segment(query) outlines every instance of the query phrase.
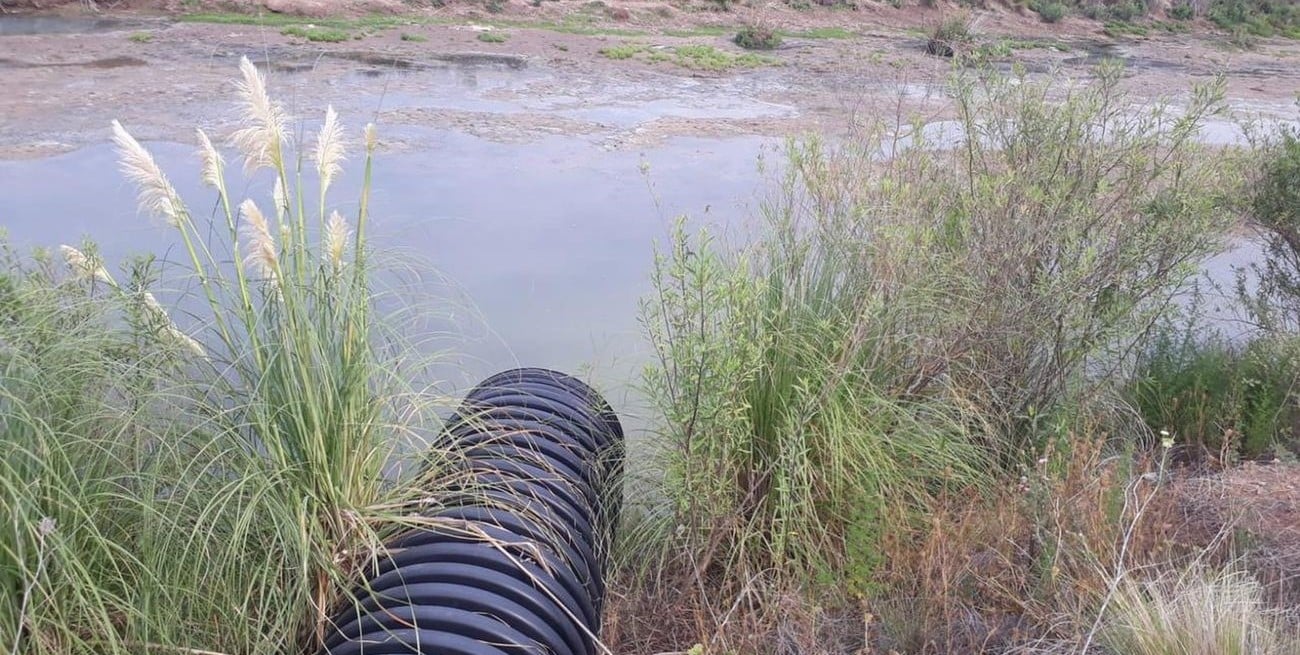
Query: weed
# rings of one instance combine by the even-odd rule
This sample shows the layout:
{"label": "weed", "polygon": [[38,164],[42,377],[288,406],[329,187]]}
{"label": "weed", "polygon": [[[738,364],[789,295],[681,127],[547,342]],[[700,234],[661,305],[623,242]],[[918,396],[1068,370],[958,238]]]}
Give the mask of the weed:
{"label": "weed", "polygon": [[152,42],[154,35],[150,32],[136,32],[131,34],[128,38],[131,42],[142,44]]}
{"label": "weed", "polygon": [[722,36],[731,32],[731,28],[716,26],[694,26],[687,28],[679,28],[665,29],[662,33],[667,36],[680,37],[715,36]]}
{"label": "weed", "polygon": [[1246,571],[1231,567],[1217,571],[1196,566],[1182,572],[1167,574],[1152,580],[1142,580],[1129,576],[1120,584],[1112,602],[1110,615],[1098,641],[1109,651],[1137,655],[1164,655],[1170,653],[1209,653],[1239,655],[1288,655],[1300,651],[1300,637],[1282,615],[1267,605],[1263,587]]}
{"label": "weed", "polygon": [[927,53],[938,56],[951,57],[968,48],[973,41],[973,36],[970,31],[970,25],[969,18],[964,14],[945,18],[930,30],[926,48]]}
{"label": "weed", "polygon": [[1248,183],[1248,213],[1263,235],[1266,256],[1262,263],[1252,264],[1249,269],[1257,280],[1256,289],[1248,286],[1244,270],[1240,272],[1237,287],[1237,296],[1245,307],[1248,319],[1258,327],[1275,334],[1294,333],[1300,325],[1300,181],[1300,133],[1290,128],[1284,128],[1256,145],[1252,169]]}
{"label": "weed", "polygon": [[1163,327],[1139,355],[1134,382],[1124,394],[1154,432],[1163,431],[1176,439],[1187,458],[1229,464],[1240,458],[1272,457],[1279,442],[1294,445],[1295,397],[1300,384],[1300,352],[1294,339],[1260,337],[1243,344],[1230,343],[1218,334],[1201,329],[1190,322],[1181,330]]}
{"label": "weed", "polygon": [[822,27],[818,28],[812,28],[796,32],[790,32],[787,36],[810,39],[850,39],[857,36],[854,32],[840,27]]}
{"label": "weed", "polygon": [[427,37],[421,35],[409,33],[402,33],[400,37],[402,41],[418,43],[422,43],[428,41]]}
{"label": "weed", "polygon": [[748,25],[740,30],[732,39],[736,44],[746,49],[770,50],[775,48],[781,44],[782,38],[778,33],[769,27],[757,25]]}
{"label": "weed", "polygon": [[1192,20],[1196,14],[1194,6],[1189,2],[1178,2],[1170,6],[1168,15],[1175,20],[1184,21]]}
{"label": "weed", "polygon": [[340,29],[324,27],[294,25],[286,27],[280,31],[283,35],[302,38],[312,42],[322,42],[335,43],[349,40],[354,37],[350,32]]}
{"label": "weed", "polygon": [[609,59],[616,60],[624,60],[633,58],[636,54],[646,51],[646,46],[638,44],[622,44],[622,45],[607,47],[598,51],[601,55]]}
{"label": "weed", "polygon": [[1065,5],[1059,2],[1047,2],[1035,5],[1036,10],[1044,22],[1051,23],[1056,23],[1063,19],[1067,11]]}
{"label": "weed", "polygon": [[508,39],[507,35],[497,31],[484,31],[477,34],[477,40],[487,43],[505,43]]}
{"label": "weed", "polygon": [[1109,21],[1104,24],[1103,31],[1106,35],[1115,38],[1127,36],[1140,37],[1146,37],[1149,33],[1149,28],[1146,26],[1124,21]]}
{"label": "weed", "polygon": [[738,55],[733,55],[708,45],[691,45],[674,48],[674,60],[677,64],[687,68],[702,70],[711,70],[716,71],[737,68],[753,68],[776,64],[777,60],[767,57],[750,53]]}
{"label": "weed", "polygon": [[369,31],[393,28],[410,24],[412,19],[387,15],[373,15],[356,18],[328,18],[314,19],[274,13],[249,14],[233,13],[191,13],[180,16],[179,20],[186,22],[253,25],[272,27],[286,27],[290,26],[332,28],[342,30],[358,30]]}
{"label": "weed", "polygon": [[1272,36],[1279,33],[1289,35],[1300,31],[1300,5],[1282,0],[1212,0],[1205,12],[1205,16],[1219,28],[1231,31],[1239,30],[1252,36],[1263,37]]}

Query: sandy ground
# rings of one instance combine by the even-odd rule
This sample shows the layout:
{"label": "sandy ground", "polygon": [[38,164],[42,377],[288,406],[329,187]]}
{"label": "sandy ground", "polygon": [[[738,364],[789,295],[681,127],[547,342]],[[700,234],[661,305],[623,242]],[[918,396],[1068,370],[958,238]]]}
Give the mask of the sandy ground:
{"label": "sandy ground", "polygon": [[[351,40],[320,44],[282,34],[282,27],[180,22],[177,14],[119,8],[88,15],[83,9],[66,9],[59,15],[94,26],[85,32],[0,35],[0,159],[45,156],[105,140],[110,119],[120,119],[142,138],[188,141],[194,125],[229,125],[232,76],[239,56],[248,56],[290,81],[292,104],[309,108],[366,98],[358,107],[387,125],[450,128],[501,141],[524,141],[548,134],[586,135],[611,148],[645,147],[669,136],[784,135],[809,130],[840,132],[862,117],[896,114],[941,118],[946,110],[942,89],[953,62],[924,54],[925,29],[954,10],[875,6],[864,9],[795,11],[782,5],[734,12],[685,11],[654,3],[618,3],[618,9],[574,2],[545,2],[540,9],[517,2],[489,15],[476,3],[403,14],[402,26],[348,29]],[[1101,58],[1116,57],[1128,63],[1127,84],[1143,98],[1184,98],[1190,86],[1224,74],[1232,107],[1283,117],[1300,115],[1294,104],[1300,85],[1300,42],[1269,39],[1243,51],[1211,31],[1116,39],[1105,36],[1098,23],[1074,18],[1049,27],[1030,15],[988,10],[971,16],[979,42],[1015,44],[991,60],[1003,70],[1019,64],[1032,76],[1055,73],[1084,78]],[[666,56],[685,45],[707,45],[736,56],[743,53],[729,38],[737,25],[754,21],[792,33],[763,66],[720,71],[691,69]],[[474,91],[435,103],[417,102],[422,93],[446,96],[444,83]],[[614,61],[600,51],[629,44],[641,50],[634,58]],[[820,38],[799,32],[834,26],[852,33],[848,38]],[[684,99],[687,107],[655,114],[656,104]],[[289,10],[309,14],[322,8],[300,0]],[[479,40],[484,31],[507,37],[501,44]],[[624,121],[618,109],[636,107],[637,118]]]}

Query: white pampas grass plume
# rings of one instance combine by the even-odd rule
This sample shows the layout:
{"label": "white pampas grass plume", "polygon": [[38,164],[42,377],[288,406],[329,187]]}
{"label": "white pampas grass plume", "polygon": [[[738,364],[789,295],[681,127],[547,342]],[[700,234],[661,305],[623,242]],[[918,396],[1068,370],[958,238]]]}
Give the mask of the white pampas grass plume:
{"label": "white pampas grass plume", "polygon": [[170,320],[165,309],[151,292],[144,291],[141,296],[144,306],[152,312],[158,317]]}
{"label": "white pampas grass plume", "polygon": [[377,143],[377,131],[374,123],[368,123],[364,130],[364,141],[367,152],[373,152]]}
{"label": "white pampas grass plume", "polygon": [[117,287],[116,283],[106,269],[75,248],[67,245],[60,245],[60,250],[68,266],[78,278],[89,279],[96,279],[110,286]]}
{"label": "white pampas grass plume", "polygon": [[163,332],[170,338],[183,345],[200,357],[205,357],[206,353],[203,347],[195,340],[180,330],[175,324],[166,310],[151,292],[145,291],[141,294],[142,303],[153,314],[160,325]]}
{"label": "white pampas grass plume", "polygon": [[264,278],[274,282],[278,268],[278,256],[274,240],[265,217],[252,200],[248,199],[241,204],[240,211],[243,221],[243,226],[249,248],[245,263],[259,271]]}
{"label": "white pampas grass plume", "polygon": [[201,179],[204,184],[219,190],[222,186],[222,176],[225,163],[223,156],[216,150],[206,133],[201,129],[196,129],[196,133],[200,143],[200,156],[202,164],[201,171]]}
{"label": "white pampas grass plume", "polygon": [[251,172],[263,167],[282,168],[282,144],[285,138],[287,118],[281,107],[271,100],[266,90],[264,78],[247,57],[241,57],[240,68],[243,78],[238,87],[243,113],[244,126],[232,135],[232,142],[244,154],[246,171]]}
{"label": "white pampas grass plume", "polygon": [[328,260],[336,269],[342,266],[344,253],[349,235],[347,224],[341,214],[337,210],[332,212],[326,226],[325,235],[325,254]]}
{"label": "white pampas grass plume", "polygon": [[336,112],[331,106],[327,106],[324,122],[318,135],[315,149],[313,153],[321,183],[321,193],[324,194],[341,168],[341,163],[345,159],[343,130]]}
{"label": "white pampas grass plume", "polygon": [[114,142],[117,146],[121,169],[126,178],[139,188],[138,201],[141,208],[163,219],[173,226],[180,227],[186,213],[177,193],[150,153],[115,120],[112,124]]}
{"label": "white pampas grass plume", "polygon": [[283,224],[290,205],[289,197],[281,177],[277,177],[274,184],[272,195],[275,206],[274,211],[277,221]]}
{"label": "white pampas grass plume", "polygon": [[186,347],[197,356],[202,357],[206,357],[206,352],[202,345],[194,339],[182,331],[170,322],[164,329],[168,336]]}

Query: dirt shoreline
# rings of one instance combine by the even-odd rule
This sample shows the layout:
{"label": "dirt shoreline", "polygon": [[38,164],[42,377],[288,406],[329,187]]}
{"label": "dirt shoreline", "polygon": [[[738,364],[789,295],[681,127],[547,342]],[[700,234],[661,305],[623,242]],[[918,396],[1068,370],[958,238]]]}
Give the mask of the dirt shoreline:
{"label": "dirt shoreline", "polygon": [[[547,3],[539,10],[517,3],[492,16],[466,7],[390,15],[378,22],[354,10],[339,17],[298,20],[306,30],[343,24],[344,42],[322,44],[287,34],[283,14],[264,14],[274,25],[191,22],[147,4],[97,12],[69,11],[5,14],[0,21],[27,20],[37,33],[0,32],[0,70],[7,92],[0,96],[0,159],[42,157],[105,141],[109,120],[121,119],[148,140],[188,141],[194,125],[230,127],[230,84],[239,56],[250,56],[291,89],[293,104],[309,113],[331,102],[365,112],[380,122],[414,134],[422,128],[450,129],[504,142],[521,142],[556,134],[588,137],[606,148],[646,147],[672,136],[781,136],[809,130],[842,132],[863,116],[920,114],[928,120],[945,116],[943,86],[953,62],[925,54],[923,33],[945,10],[895,10],[885,6],[853,11],[686,12],[661,9],[669,5],[633,2],[627,15],[576,3]],[[1234,109],[1294,120],[1300,80],[1300,42],[1269,38],[1250,50],[1233,49],[1222,35],[1207,31],[1116,40],[1100,33],[1099,23],[1072,18],[1050,27],[1031,16],[993,10],[972,15],[979,42],[992,45],[988,64],[1006,70],[1019,65],[1031,76],[1087,77],[1095,64],[1109,57],[1126,61],[1127,86],[1146,99],[1185,97],[1190,85],[1225,75],[1229,103]],[[759,66],[707,70],[675,55],[680,47],[701,47],[730,61],[746,53],[729,41],[735,25],[761,20],[790,34]],[[445,95],[448,88],[467,90],[457,101],[422,102],[426,95]],[[621,48],[638,54],[615,60],[601,52]],[[504,43],[484,42],[486,33],[503,36]],[[685,105],[655,113],[662,103]],[[421,146],[419,137],[407,136],[408,145]]]}

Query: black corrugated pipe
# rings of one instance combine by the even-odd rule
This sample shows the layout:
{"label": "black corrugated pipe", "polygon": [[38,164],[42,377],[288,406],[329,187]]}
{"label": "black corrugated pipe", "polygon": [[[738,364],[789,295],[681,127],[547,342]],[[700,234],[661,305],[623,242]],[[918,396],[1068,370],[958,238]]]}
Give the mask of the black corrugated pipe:
{"label": "black corrugated pipe", "polygon": [[435,450],[450,453],[467,481],[452,489],[444,506],[432,514],[441,527],[406,531],[388,543],[388,552],[354,593],[355,602],[336,614],[320,655],[389,655],[423,653],[474,655],[530,654],[547,655],[594,655],[600,624],[607,554],[620,510],[624,447],[622,427],[612,409],[596,391],[576,378],[543,368],[518,368],[493,375],[471,390],[445,429]]}

